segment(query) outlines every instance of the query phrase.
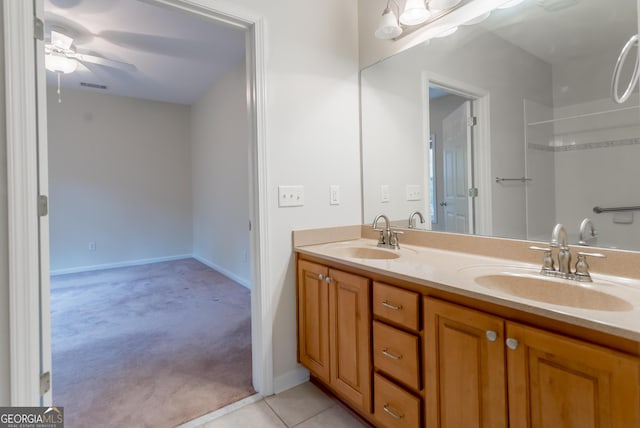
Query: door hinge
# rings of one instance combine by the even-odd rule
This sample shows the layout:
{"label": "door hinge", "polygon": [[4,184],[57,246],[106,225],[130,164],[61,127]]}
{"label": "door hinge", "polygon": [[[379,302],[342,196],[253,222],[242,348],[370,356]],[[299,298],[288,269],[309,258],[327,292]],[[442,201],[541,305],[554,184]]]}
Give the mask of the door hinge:
{"label": "door hinge", "polygon": [[477,197],[478,195],[478,188],[474,188],[469,188],[468,193],[469,197]]}
{"label": "door hinge", "polygon": [[477,118],[476,116],[472,116],[467,118],[467,126],[472,127],[477,125]]}
{"label": "door hinge", "polygon": [[40,395],[44,395],[45,394],[50,390],[51,386],[51,376],[50,372],[45,372],[40,375]]}
{"label": "door hinge", "polygon": [[44,41],[44,24],[42,20],[40,18],[34,17],[34,38],[41,41]]}
{"label": "door hinge", "polygon": [[38,214],[40,217],[45,216],[48,214],[48,200],[47,196],[43,195],[39,195],[38,198]]}

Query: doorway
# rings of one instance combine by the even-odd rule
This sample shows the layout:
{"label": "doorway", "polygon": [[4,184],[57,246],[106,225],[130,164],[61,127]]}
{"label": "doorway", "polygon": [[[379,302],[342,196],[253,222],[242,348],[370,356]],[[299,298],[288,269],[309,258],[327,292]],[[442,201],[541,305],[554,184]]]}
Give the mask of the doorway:
{"label": "doorway", "polygon": [[428,161],[431,166],[428,184],[432,190],[430,204],[432,216],[432,230],[457,233],[486,235],[491,229],[491,188],[490,175],[489,96],[488,92],[445,77],[429,75],[424,72],[423,77],[424,104],[427,127],[425,134],[429,139]]}
{"label": "doorway", "polygon": [[[35,96],[37,83],[44,89],[44,72],[36,74],[35,60],[42,65],[44,54],[43,42],[37,42],[34,56],[23,54],[34,50],[32,27],[34,16],[43,19],[43,2],[36,0],[35,4],[21,1],[3,2],[5,27],[7,31],[6,47],[7,87],[13,89],[6,94],[7,123],[17,124],[8,129],[8,148],[14,155],[8,161],[9,172],[15,179],[9,183],[9,205],[12,209],[8,227],[16,232],[9,245],[11,278],[10,282],[11,304],[24,309],[10,313],[12,354],[22,363],[12,368],[12,402],[51,405],[51,391],[40,392],[40,375],[50,373],[50,343],[48,266],[44,261],[48,258],[48,236],[48,220],[45,214],[36,222],[33,215],[36,211],[35,198],[24,198],[20,195],[47,194],[46,186],[39,186],[38,167],[47,164],[37,159],[46,160],[47,147],[46,134],[34,132],[42,128],[42,120],[46,120],[46,114],[38,110]],[[265,396],[273,391],[271,339],[272,308],[269,302],[270,292],[264,266],[268,266],[268,256],[261,248],[266,239],[267,224],[265,215],[266,193],[263,187],[266,181],[264,115],[264,23],[261,17],[230,6],[218,5],[214,9],[205,0],[156,0],[152,3],[170,6],[234,25],[247,30],[247,66],[251,143],[249,152],[250,162],[250,217],[252,225],[250,257],[252,261],[251,284],[253,379],[254,388]],[[40,174],[46,185],[46,174]]]}

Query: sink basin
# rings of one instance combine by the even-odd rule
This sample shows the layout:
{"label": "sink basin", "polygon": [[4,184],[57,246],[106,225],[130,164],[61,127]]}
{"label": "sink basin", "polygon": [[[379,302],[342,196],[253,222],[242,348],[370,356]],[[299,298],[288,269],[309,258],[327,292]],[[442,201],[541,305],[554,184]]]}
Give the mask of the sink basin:
{"label": "sink basin", "polygon": [[474,280],[480,286],[522,298],[558,305],[587,309],[607,311],[629,311],[634,308],[629,302],[618,297],[590,288],[590,283],[572,283],[561,280],[552,280],[541,277],[501,273],[478,276]]}
{"label": "sink basin", "polygon": [[335,248],[335,254],[344,257],[348,257],[364,259],[396,259],[401,256],[393,250],[387,250],[374,247],[370,247],[348,246],[348,247]]}

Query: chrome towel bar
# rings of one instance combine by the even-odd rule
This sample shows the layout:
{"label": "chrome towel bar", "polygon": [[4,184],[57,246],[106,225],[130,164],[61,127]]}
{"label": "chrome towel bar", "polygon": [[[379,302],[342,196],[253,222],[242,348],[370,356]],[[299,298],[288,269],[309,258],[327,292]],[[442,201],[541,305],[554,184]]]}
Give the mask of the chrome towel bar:
{"label": "chrome towel bar", "polygon": [[593,208],[594,212],[599,214],[605,212],[614,212],[627,211],[631,211],[640,210],[640,206],[619,207],[603,208],[597,206]]}
{"label": "chrome towel bar", "polygon": [[496,183],[498,183],[506,181],[519,181],[523,183],[527,182],[532,180],[532,178],[523,177],[517,178],[506,178],[496,177],[495,180]]}

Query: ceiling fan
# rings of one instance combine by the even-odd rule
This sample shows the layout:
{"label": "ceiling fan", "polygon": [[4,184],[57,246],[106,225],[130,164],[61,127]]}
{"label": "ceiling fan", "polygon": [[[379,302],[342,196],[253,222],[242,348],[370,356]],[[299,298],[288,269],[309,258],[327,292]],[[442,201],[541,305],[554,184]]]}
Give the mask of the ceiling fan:
{"label": "ceiling fan", "polygon": [[79,63],[84,63],[95,64],[129,72],[133,72],[137,70],[136,66],[132,64],[105,58],[93,55],[78,53],[73,44],[73,38],[61,32],[52,29],[50,33],[50,42],[45,44],[45,69],[57,73],[58,85],[57,93],[58,95],[58,101],[61,102],[60,95],[60,75],[74,72],[77,68]]}
{"label": "ceiling fan", "polygon": [[73,45],[73,38],[60,32],[55,30],[51,30],[51,38],[50,43],[45,43],[45,65],[48,70],[59,73],[70,73],[76,70],[78,62],[96,64],[126,71],[134,72],[138,69],[132,64],[108,59],[93,55],[78,53]]}

